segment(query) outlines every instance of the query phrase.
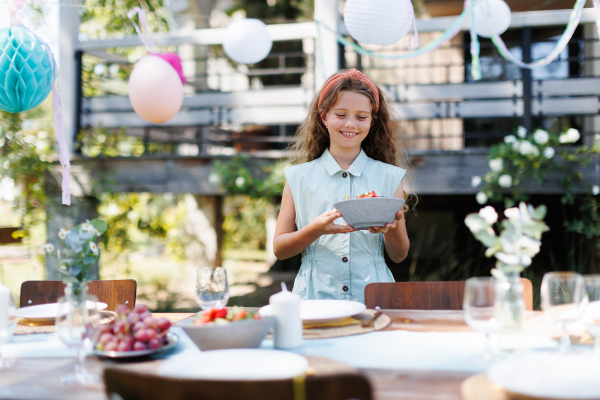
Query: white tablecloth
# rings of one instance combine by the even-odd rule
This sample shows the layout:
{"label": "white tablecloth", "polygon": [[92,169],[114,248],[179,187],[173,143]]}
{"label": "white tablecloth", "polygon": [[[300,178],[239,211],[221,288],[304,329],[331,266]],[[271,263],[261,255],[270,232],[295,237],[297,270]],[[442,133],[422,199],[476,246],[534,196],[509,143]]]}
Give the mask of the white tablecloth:
{"label": "white tablecloth", "polygon": [[[320,356],[330,358],[358,368],[372,368],[418,370],[462,371],[477,372],[488,370],[490,364],[483,361],[482,355],[486,338],[482,334],[471,332],[415,332],[396,330],[329,339],[305,340],[301,348],[289,350],[298,354]],[[13,343],[3,345],[1,349],[3,355],[8,358],[41,357],[70,357],[75,356],[54,334],[31,335],[15,336]],[[181,328],[175,327],[171,330],[180,337],[180,343],[172,350],[155,355],[154,358],[166,358],[187,357],[200,351]],[[273,349],[273,340],[264,340],[260,348]],[[536,345],[547,345],[547,341],[534,339]]]}

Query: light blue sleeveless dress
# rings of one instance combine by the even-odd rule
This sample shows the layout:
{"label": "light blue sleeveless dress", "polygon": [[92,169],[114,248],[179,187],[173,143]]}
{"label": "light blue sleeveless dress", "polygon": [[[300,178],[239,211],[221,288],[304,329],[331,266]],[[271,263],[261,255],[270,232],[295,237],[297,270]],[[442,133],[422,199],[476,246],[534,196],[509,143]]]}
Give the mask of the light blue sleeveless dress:
{"label": "light blue sleeveless dress", "polygon": [[[302,264],[294,283],[293,292],[299,294],[302,299],[340,299],[364,302],[364,291],[366,284],[374,282],[394,282],[393,276],[385,263],[383,254],[384,248],[383,234],[373,234],[366,230],[342,234],[323,235],[302,252]],[[285,169],[284,173],[292,193],[296,212],[295,220],[298,231],[323,213],[334,208],[333,204],[348,197],[352,199],[361,194],[373,191],[379,196],[392,197],[402,180],[405,170],[395,166],[373,160],[362,150],[347,171],[343,171],[327,149],[319,159]]]}

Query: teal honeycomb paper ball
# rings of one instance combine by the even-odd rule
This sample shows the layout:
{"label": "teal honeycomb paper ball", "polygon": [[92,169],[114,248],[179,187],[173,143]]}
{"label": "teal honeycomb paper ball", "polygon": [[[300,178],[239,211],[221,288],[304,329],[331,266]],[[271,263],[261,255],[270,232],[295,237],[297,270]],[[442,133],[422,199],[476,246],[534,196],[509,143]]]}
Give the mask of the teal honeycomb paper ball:
{"label": "teal honeycomb paper ball", "polygon": [[14,26],[7,28],[0,29],[0,109],[13,113],[24,111],[34,108],[45,100],[51,91],[52,67],[52,61],[46,52],[44,43],[26,28]]}

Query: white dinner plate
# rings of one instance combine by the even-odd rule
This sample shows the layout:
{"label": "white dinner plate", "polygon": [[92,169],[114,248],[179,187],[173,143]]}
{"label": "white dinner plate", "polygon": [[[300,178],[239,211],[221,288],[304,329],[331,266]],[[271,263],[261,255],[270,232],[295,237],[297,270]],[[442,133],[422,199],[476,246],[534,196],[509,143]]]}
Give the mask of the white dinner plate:
{"label": "white dinner plate", "polygon": [[[38,305],[19,308],[9,312],[17,318],[23,318],[35,322],[46,322],[55,319],[60,315],[59,304],[57,303],[47,303]],[[96,302],[96,310],[103,310],[107,308],[107,304],[102,302]],[[94,309],[94,302],[89,300],[85,303],[88,309]]]}
{"label": "white dinner plate", "polygon": [[226,380],[268,380],[291,379],[304,373],[309,365],[306,358],[298,354],[275,350],[255,349],[226,349],[206,351],[181,357],[169,359],[161,363],[158,369],[158,374],[162,376],[187,379]]}
{"label": "white dinner plate", "polygon": [[[366,306],[362,303],[343,300],[302,300],[300,303],[300,316],[304,324],[328,324],[338,322],[344,319],[358,314],[365,310]],[[272,309],[270,304],[261,308],[258,312],[263,316],[272,316]]]}
{"label": "white dinner plate", "polygon": [[600,360],[585,354],[558,354],[538,353],[504,361],[492,366],[487,373],[488,379],[493,383],[499,385],[509,392],[534,398],[570,400],[577,400],[600,399]]}

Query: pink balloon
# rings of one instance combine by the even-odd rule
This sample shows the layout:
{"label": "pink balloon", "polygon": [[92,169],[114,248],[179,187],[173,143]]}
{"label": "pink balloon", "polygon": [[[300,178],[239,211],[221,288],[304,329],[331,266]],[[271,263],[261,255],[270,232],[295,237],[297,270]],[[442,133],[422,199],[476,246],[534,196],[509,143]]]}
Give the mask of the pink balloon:
{"label": "pink balloon", "polygon": [[129,79],[129,98],[135,112],[144,119],[152,123],[158,124],[166,122],[175,116],[181,108],[183,101],[183,86],[178,73],[169,63],[160,57],[153,55],[146,55],[136,63]]}

